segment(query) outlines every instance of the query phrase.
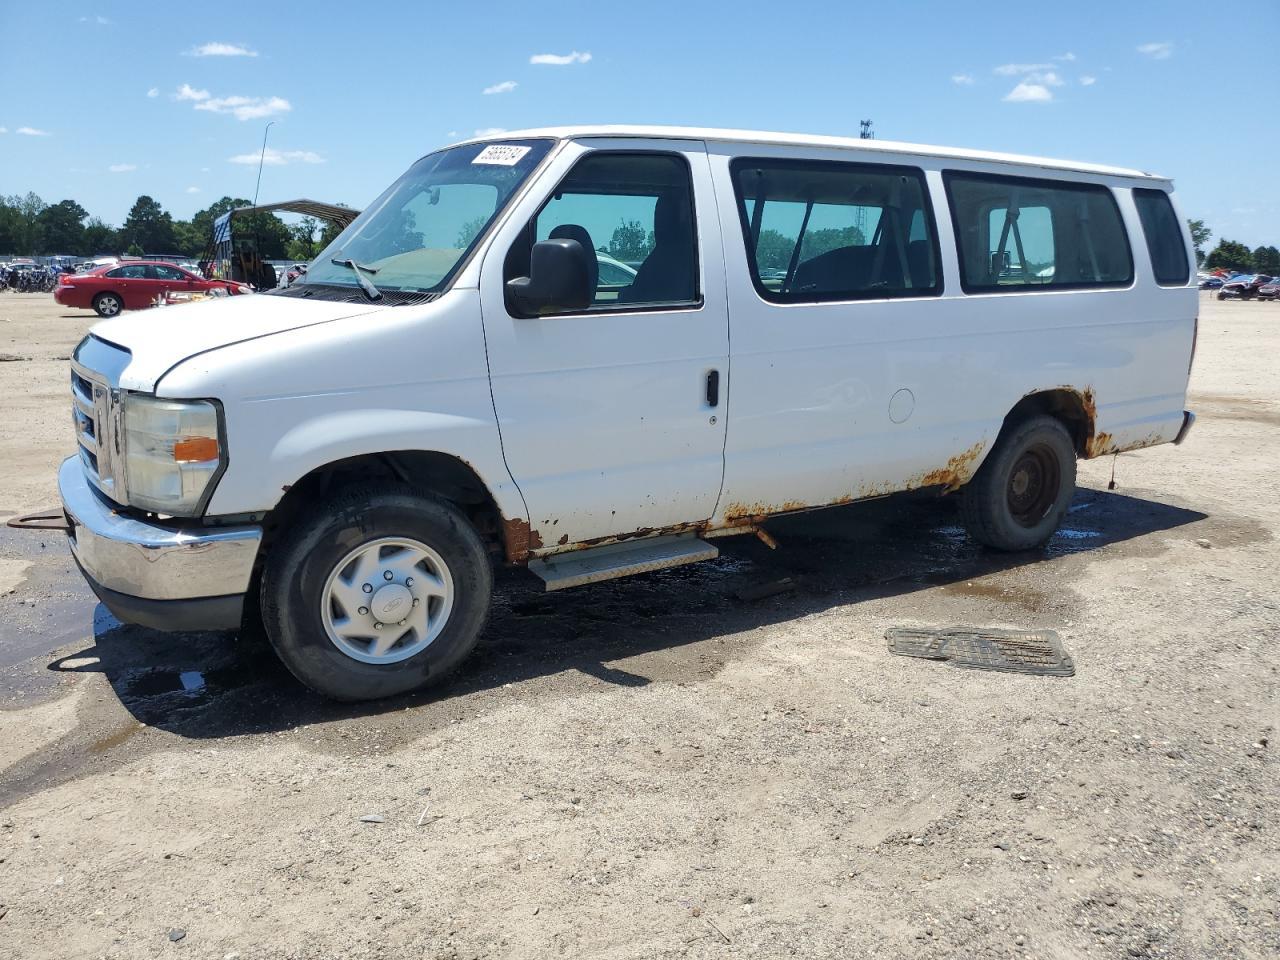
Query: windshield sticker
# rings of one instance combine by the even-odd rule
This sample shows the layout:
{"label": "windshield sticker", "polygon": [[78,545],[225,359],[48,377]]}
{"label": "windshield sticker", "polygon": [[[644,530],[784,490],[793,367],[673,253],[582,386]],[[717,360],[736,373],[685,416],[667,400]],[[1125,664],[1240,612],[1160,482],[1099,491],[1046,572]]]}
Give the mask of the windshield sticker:
{"label": "windshield sticker", "polygon": [[483,164],[509,166],[514,166],[532,149],[527,146],[494,144],[486,147],[472,160],[472,164]]}

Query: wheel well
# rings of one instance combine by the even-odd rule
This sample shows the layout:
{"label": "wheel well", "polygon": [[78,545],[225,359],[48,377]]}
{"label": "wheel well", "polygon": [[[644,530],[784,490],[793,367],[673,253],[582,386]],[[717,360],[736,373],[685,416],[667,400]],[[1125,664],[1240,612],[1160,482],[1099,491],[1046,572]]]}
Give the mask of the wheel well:
{"label": "wheel well", "polygon": [[1058,388],[1028,393],[1016,404],[1005,418],[1001,430],[1002,434],[1011,427],[1033,416],[1048,415],[1057,418],[1067,428],[1078,456],[1086,458],[1089,443],[1095,432],[1095,411],[1092,390],[1087,389],[1082,393],[1072,388]]}
{"label": "wheel well", "polygon": [[305,511],[306,506],[351,484],[367,482],[372,479],[385,479],[428,490],[453,503],[468,517],[490,551],[502,555],[505,545],[501,515],[485,484],[471,467],[459,458],[438,452],[409,450],[384,452],[343,459],[318,467],[287,488],[281,500],[264,519],[264,541],[259,552],[259,566],[268,552],[275,537]]}

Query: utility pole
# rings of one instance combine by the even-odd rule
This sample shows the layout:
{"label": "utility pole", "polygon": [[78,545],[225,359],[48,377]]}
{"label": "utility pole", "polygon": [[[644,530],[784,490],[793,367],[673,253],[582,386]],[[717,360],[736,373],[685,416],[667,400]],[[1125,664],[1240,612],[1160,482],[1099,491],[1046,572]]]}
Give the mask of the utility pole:
{"label": "utility pole", "polygon": [[263,165],[265,158],[265,152],[269,130],[276,121],[270,121],[264,129],[264,135],[256,184],[255,189],[253,204],[256,208],[257,205]]}
{"label": "utility pole", "polygon": [[[862,243],[868,243],[869,239],[866,235],[867,220],[866,207],[859,206],[855,215],[855,226],[862,236]],[[862,119],[860,123],[860,139],[869,140],[874,138],[873,123],[872,119]]]}

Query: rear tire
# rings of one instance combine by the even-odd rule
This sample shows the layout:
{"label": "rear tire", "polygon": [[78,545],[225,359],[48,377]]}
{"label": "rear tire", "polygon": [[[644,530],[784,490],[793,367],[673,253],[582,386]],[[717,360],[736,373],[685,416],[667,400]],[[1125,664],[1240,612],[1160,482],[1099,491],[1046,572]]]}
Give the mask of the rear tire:
{"label": "rear tire", "polygon": [[964,491],[962,511],[965,524],[971,537],[983,545],[1002,551],[1021,551],[1039,548],[1049,540],[1060,524],[1074,495],[1076,472],[1075,449],[1070,436],[1061,422],[1050,416],[1036,416],[1010,427]]}
{"label": "rear tire", "polygon": [[93,309],[101,317],[108,319],[116,317],[122,312],[124,307],[122,299],[118,293],[105,292],[97,295],[92,302]]}
{"label": "rear tire", "polygon": [[486,547],[468,520],[454,505],[425,491],[393,486],[356,487],[314,507],[268,555],[262,579],[262,613],[267,635],[280,658],[297,679],[325,696],[342,701],[371,700],[414,691],[439,682],[472,651],[488,616],[492,586],[492,569]]}

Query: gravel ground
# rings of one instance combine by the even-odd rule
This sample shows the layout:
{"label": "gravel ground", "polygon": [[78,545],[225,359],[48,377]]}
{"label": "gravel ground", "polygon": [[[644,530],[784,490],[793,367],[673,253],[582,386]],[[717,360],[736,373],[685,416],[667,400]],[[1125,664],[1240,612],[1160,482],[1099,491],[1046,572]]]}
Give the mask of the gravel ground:
{"label": "gravel ground", "polygon": [[[260,646],[223,635],[167,636],[117,624],[85,591],[58,536],[0,530],[0,958],[134,957],[251,958],[1083,957],[1272,958],[1280,954],[1280,853],[1276,751],[1280,444],[1280,306],[1205,300],[1191,399],[1200,419],[1187,444],[1119,456],[1110,492],[1111,460],[1086,463],[1068,525],[1043,553],[997,557],[969,545],[950,499],[891,499],[776,523],[777,552],[751,539],[725,540],[715,562],[546,596],[521,572],[500,575],[495,615],[479,649],[453,686],[434,695],[359,706],[330,705],[299,688]],[[55,463],[71,448],[65,357],[93,318],[58,309],[47,297],[0,294],[0,356],[30,358],[0,363],[0,517],[53,503]],[[976,672],[886,653],[887,626],[956,624],[1057,629],[1077,666],[1072,679]],[[795,588],[752,602],[737,593],[786,576]]]}

